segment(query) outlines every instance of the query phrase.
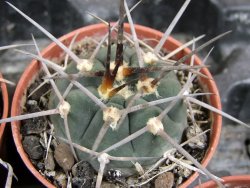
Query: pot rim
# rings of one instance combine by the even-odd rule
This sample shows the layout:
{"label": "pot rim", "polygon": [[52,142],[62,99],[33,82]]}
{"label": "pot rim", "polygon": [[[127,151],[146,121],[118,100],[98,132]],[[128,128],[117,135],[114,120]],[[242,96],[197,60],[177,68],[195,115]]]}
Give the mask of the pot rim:
{"label": "pot rim", "polygon": [[[0,85],[2,93],[3,106],[2,117],[1,117],[2,119],[7,118],[8,115],[9,105],[8,93],[6,83],[2,82],[1,84],[0,82]],[[4,136],[5,129],[6,123],[1,123],[0,128],[0,156],[2,156],[4,151],[2,149],[4,148],[2,148]],[[3,78],[3,76],[0,72],[0,78]]]}
{"label": "pot rim", "polygon": [[[236,175],[232,176],[226,176],[221,178],[224,180],[224,184],[228,185],[229,186],[243,186],[250,185],[250,175]],[[204,183],[200,186],[203,188],[214,188],[216,185],[216,183],[212,181],[209,181]],[[198,188],[197,186],[196,188]]]}
{"label": "pot rim", "polygon": [[[16,88],[13,99],[11,111],[11,116],[15,116],[20,114],[22,104],[23,100],[22,99],[25,94],[25,88],[27,88],[40,68],[40,66],[36,60],[32,60],[31,64],[26,68],[19,81]],[[12,122],[12,132],[15,144],[18,152],[25,164],[28,168],[34,175],[40,181],[47,187],[53,187],[53,185],[42,176],[35,168],[32,164],[27,155],[24,151],[21,141],[20,127],[20,123],[20,121]],[[207,166],[213,155],[218,144],[221,130],[222,120],[221,116],[217,114],[213,113],[213,122],[211,127],[210,144],[208,148],[205,156],[202,162],[202,166]],[[107,26],[101,23],[83,27],[73,31],[59,38],[64,44],[68,44],[75,34],[79,32],[78,38],[82,38],[85,36],[95,36],[99,31],[102,35],[107,30]],[[202,68],[201,72],[211,78],[210,80],[202,78],[200,80],[202,84],[206,83],[207,89],[214,94],[209,97],[210,104],[217,108],[221,110],[221,104],[219,95],[218,90],[215,83],[212,79],[211,75],[207,68]],[[160,32],[154,29],[139,25],[135,25],[135,26],[139,39],[141,35],[145,38],[154,38],[158,40],[162,37],[163,33]],[[55,52],[58,56],[60,53],[55,49],[60,48],[53,42],[40,53],[46,58],[52,57],[48,52]],[[171,37],[170,36],[164,46],[172,50],[181,45],[181,43]],[[179,186],[183,188],[186,187],[193,182],[199,173],[195,172],[184,182]],[[191,52],[191,49],[186,48],[177,55],[181,56]],[[201,64],[201,60],[195,55],[195,64]],[[129,30],[129,24],[124,24],[124,29],[127,33]],[[173,46],[167,46],[171,44]]]}

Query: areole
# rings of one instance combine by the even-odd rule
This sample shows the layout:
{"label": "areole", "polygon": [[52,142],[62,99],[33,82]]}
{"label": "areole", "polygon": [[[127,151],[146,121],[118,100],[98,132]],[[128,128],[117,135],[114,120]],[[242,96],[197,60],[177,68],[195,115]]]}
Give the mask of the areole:
{"label": "areole", "polygon": [[[11,116],[13,117],[21,114],[21,108],[23,104],[26,91],[29,86],[38,74],[40,69],[40,65],[38,61],[33,60],[27,68],[21,77],[16,89],[13,100],[11,111]],[[22,144],[22,136],[20,133],[20,122],[12,122],[12,130],[15,143],[18,151],[22,159],[30,171],[47,187],[53,187],[53,185],[42,176],[35,168],[32,164],[24,150]],[[210,137],[210,143],[205,156],[202,162],[202,166],[206,166],[212,157],[214,153],[218,143],[220,134],[222,121],[220,115],[213,113],[212,117],[212,121]],[[81,28],[70,33],[60,38],[60,40],[66,45],[68,45],[77,32],[78,34],[79,32],[77,40],[79,40],[87,36],[91,36],[102,35],[107,32],[107,27],[103,24],[97,24]],[[207,68],[202,68],[201,73],[205,75],[211,79],[200,78],[199,81],[205,92],[214,93],[208,98],[210,105],[211,105],[220,110],[221,106],[220,100],[217,88],[215,83],[212,78],[212,77]],[[162,37],[162,33],[153,29],[149,28],[143,26],[135,25],[135,28],[139,39],[148,38],[152,38],[158,40]],[[54,43],[53,43],[41,52],[43,57],[49,59],[59,57],[62,52],[61,48]],[[171,37],[170,36],[164,46],[167,51],[172,51],[182,44]],[[198,175],[198,173],[195,173],[189,177],[180,187],[186,187],[191,184]],[[180,52],[176,56],[176,58],[180,58],[192,51],[186,48]],[[127,32],[131,32],[128,24],[125,24],[123,29]],[[200,66],[201,62],[198,57],[195,57],[195,64]]]}

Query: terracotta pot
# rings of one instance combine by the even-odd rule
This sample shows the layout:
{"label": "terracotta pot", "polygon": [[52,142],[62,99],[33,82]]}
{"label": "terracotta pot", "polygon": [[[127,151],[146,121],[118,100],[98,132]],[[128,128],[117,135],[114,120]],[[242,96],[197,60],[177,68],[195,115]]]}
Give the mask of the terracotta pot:
{"label": "terracotta pot", "polygon": [[[23,98],[25,95],[27,89],[37,75],[37,74],[40,69],[40,64],[34,59],[27,68],[23,74],[17,86],[13,101],[11,112],[11,116],[15,116],[21,114],[21,109]],[[15,143],[18,151],[21,157],[26,165],[29,169],[44,185],[48,187],[54,186],[46,180],[35,168],[30,161],[27,155],[24,151],[21,140],[22,140],[22,136],[20,133],[20,122],[12,122],[12,130]],[[64,44],[68,45],[75,34],[79,32],[77,40],[81,39],[86,36],[95,36],[99,34],[101,36],[102,34],[107,32],[107,27],[103,24],[97,24],[95,25],[91,25],[74,31],[60,38],[60,39]],[[221,116],[213,113],[213,120],[211,131],[210,145],[208,149],[205,157],[202,162],[203,166],[206,166],[212,157],[214,153],[218,143],[221,130]],[[210,104],[219,109],[221,109],[220,99],[216,85],[213,80],[204,79],[200,79],[200,83],[205,90],[215,94],[210,96],[209,99]],[[158,40],[162,37],[162,33],[153,29],[142,26],[137,25],[136,30],[139,38],[153,38]],[[50,58],[57,57],[63,52],[55,43],[51,43],[46,49],[42,51],[42,55],[46,58]],[[169,51],[174,50],[182,44],[171,37],[170,36],[168,40],[163,47]],[[181,187],[186,187],[199,175],[195,172],[188,180],[183,183]],[[179,53],[176,57],[179,58],[186,54],[187,54],[191,51],[189,49],[185,49]],[[201,72],[211,78],[211,75],[208,70],[209,69],[203,68]],[[201,62],[199,58],[195,56],[195,64],[199,65]],[[128,24],[125,24],[125,31],[130,32]]]}
{"label": "terracotta pot", "polygon": [[[223,177],[224,182],[223,184],[228,188],[250,188],[250,175],[239,175],[235,176],[231,176]],[[212,182],[214,181],[210,181],[205,183],[200,186],[202,188],[217,188],[216,183]],[[195,187],[198,188],[199,188],[199,186]]]}
{"label": "terracotta pot", "polygon": [[[2,118],[7,118],[8,115],[9,105],[8,95],[6,83],[3,83],[3,81],[0,85],[1,85],[2,99],[2,105],[4,105],[0,107],[1,108]],[[4,138],[5,140],[4,135],[6,123],[2,123],[0,126],[0,157],[1,159],[4,155],[5,153],[4,150],[5,152]],[[2,74],[0,74],[0,78],[2,78]]]}

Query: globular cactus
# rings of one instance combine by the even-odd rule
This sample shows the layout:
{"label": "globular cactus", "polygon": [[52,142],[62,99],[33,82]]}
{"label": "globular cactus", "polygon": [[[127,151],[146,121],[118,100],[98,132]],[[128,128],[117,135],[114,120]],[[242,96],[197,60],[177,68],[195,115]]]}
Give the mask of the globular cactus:
{"label": "globular cactus", "polygon": [[[130,71],[139,67],[138,59],[136,53],[135,48],[127,43],[124,45],[123,64],[119,69],[111,86],[106,93],[100,90],[104,88],[103,80],[107,77],[83,77],[77,80],[97,97],[103,99],[107,107],[102,109],[98,106],[87,96],[79,89],[75,88],[70,91],[65,99],[70,105],[70,110],[68,116],[68,125],[70,134],[73,142],[91,149],[102,127],[105,123],[105,116],[115,113],[114,116],[119,119],[121,110],[126,109],[132,99],[138,92],[142,95],[135,101],[133,105],[144,104],[162,98],[166,98],[175,96],[181,91],[181,85],[178,80],[174,71],[170,72],[155,85],[152,83],[159,75],[159,71],[151,72],[148,74],[137,73],[126,76],[126,72]],[[100,152],[112,145],[127,137],[145,126],[150,119],[159,115],[169,104],[162,104],[157,106],[152,106],[142,110],[130,113],[127,115],[121,125],[117,128],[117,120],[109,122],[113,127],[108,130],[97,150]],[[108,153],[113,156],[122,157],[157,157],[162,156],[164,152],[173,147],[161,138],[150,133],[146,133],[141,136],[114,150]],[[165,130],[175,141],[180,142],[183,132],[186,127],[187,123],[186,107],[183,102],[179,102],[167,115],[163,117],[162,122]],[[94,73],[100,71],[104,72],[107,61],[107,52],[108,46],[101,48],[93,62],[93,67],[89,73]],[[119,169],[125,174],[130,174],[135,171],[134,165],[130,161],[124,162],[117,162],[113,161],[108,164],[106,169]],[[55,135],[66,138],[63,119],[59,115],[51,116],[51,120],[55,127]],[[82,160],[89,161],[97,171],[99,167],[99,161],[93,160],[89,154],[76,150],[78,157]],[[56,82],[57,87],[63,93],[69,84],[68,79],[61,79]],[[52,93],[49,99],[51,109],[55,109],[59,102],[55,93]],[[70,63],[65,71],[69,74],[77,74],[79,71],[74,63]],[[111,68],[115,62],[117,44],[111,47],[110,60]],[[137,80],[134,83],[130,84],[115,94],[112,93],[112,89],[124,83],[130,83],[134,80]],[[152,159],[141,162],[142,166],[152,165],[156,159]],[[156,60],[153,65],[149,64],[145,66],[145,69],[157,66],[160,60]],[[91,55],[92,51],[85,53]],[[81,57],[87,59],[89,56]],[[114,70],[110,69],[110,73]]]}

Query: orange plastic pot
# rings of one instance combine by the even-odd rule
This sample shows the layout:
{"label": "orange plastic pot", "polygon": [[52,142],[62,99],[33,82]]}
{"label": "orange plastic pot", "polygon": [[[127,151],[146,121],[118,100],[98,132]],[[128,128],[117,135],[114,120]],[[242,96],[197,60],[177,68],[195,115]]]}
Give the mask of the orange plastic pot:
{"label": "orange plastic pot", "polygon": [[[231,176],[223,177],[224,182],[223,184],[228,188],[250,188],[250,175],[239,175],[235,176]],[[202,188],[215,188],[217,187],[215,182],[211,181],[205,183],[201,185],[200,186]],[[200,187],[198,186],[195,188],[199,188]]]}
{"label": "orange plastic pot", "polygon": [[[38,74],[39,69],[40,71],[40,66],[39,61],[33,60],[27,68],[21,77],[16,89],[13,100],[11,112],[11,116],[16,116],[22,113],[21,109],[27,89],[32,82]],[[12,130],[15,143],[18,151],[22,159],[28,168],[44,185],[48,187],[54,186],[44,178],[35,168],[32,164],[27,155],[24,151],[22,144],[22,136],[20,133],[20,122],[12,122]],[[78,29],[60,38],[60,39],[65,45],[69,45],[70,42],[77,32],[78,34],[77,41],[87,36],[101,36],[107,32],[107,27],[103,24],[96,24],[92,25]],[[210,145],[204,158],[202,162],[203,166],[206,166],[212,157],[214,153],[218,143],[221,130],[221,116],[213,113],[211,132]],[[215,94],[211,95],[208,99],[211,105],[219,109],[221,109],[220,99],[216,85],[212,79],[207,79],[200,79],[200,83],[204,90]],[[138,37],[142,39],[147,38],[159,40],[162,36],[162,33],[153,29],[142,26],[137,25],[135,26]],[[62,50],[54,43],[51,43],[47,48],[42,51],[42,55],[46,58],[51,58],[58,57],[62,54]],[[163,47],[168,51],[172,51],[182,44],[171,37],[170,36],[168,40]],[[181,185],[181,187],[186,187],[199,175],[195,172],[190,178]],[[175,56],[179,58],[191,52],[189,49],[185,49]],[[210,78],[212,78],[210,73],[209,73],[208,69],[204,68],[200,71]],[[201,64],[200,58],[195,57],[195,64],[197,65]],[[125,24],[125,28],[123,29],[127,32],[131,32],[128,24]],[[152,41],[152,46],[156,43]]]}
{"label": "orange plastic pot", "polygon": [[[7,118],[8,114],[9,105],[8,96],[7,88],[6,83],[2,82],[0,85],[1,85],[2,101],[2,105],[4,106],[0,107],[2,112],[1,111],[2,115],[2,118]],[[0,158],[4,156],[5,152],[4,153],[5,149],[4,140],[5,139],[4,135],[6,123],[2,123],[0,126]],[[2,75],[3,74],[0,74],[0,78],[3,78]]]}

